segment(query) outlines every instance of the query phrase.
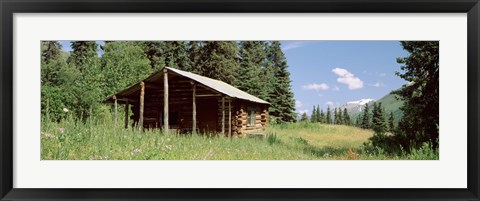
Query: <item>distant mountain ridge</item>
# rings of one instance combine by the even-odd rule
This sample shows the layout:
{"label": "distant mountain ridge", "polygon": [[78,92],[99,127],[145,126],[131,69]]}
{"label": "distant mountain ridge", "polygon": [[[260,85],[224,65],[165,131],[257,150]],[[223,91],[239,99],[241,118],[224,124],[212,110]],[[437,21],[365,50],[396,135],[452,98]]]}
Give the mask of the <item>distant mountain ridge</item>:
{"label": "distant mountain ridge", "polygon": [[348,110],[352,120],[356,119],[358,115],[360,115],[364,108],[367,103],[368,103],[370,111],[371,113],[372,106],[374,102],[379,103],[381,103],[385,113],[386,119],[388,119],[390,115],[390,112],[393,112],[395,122],[398,123],[399,121],[403,116],[403,111],[399,109],[403,105],[403,101],[398,99],[398,96],[394,94],[390,93],[383,97],[378,100],[370,99],[371,98],[366,99],[362,99],[355,101],[351,101],[347,102],[347,104],[340,107],[342,110],[345,108]]}

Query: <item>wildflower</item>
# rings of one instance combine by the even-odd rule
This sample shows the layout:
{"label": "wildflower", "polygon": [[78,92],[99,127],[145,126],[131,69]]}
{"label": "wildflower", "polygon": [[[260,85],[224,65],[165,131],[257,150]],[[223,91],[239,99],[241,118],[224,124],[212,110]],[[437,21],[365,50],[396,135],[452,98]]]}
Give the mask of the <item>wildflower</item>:
{"label": "wildflower", "polygon": [[102,160],[107,160],[110,158],[107,156],[100,156],[99,159]]}
{"label": "wildflower", "polygon": [[132,156],[142,151],[140,148],[136,148],[132,151],[134,152],[131,152],[131,154]]}
{"label": "wildflower", "polygon": [[59,128],[59,130],[58,128],[59,132],[63,134],[65,130],[65,128]]}
{"label": "wildflower", "polygon": [[325,158],[329,157],[330,156],[329,153],[326,153],[322,156]]}
{"label": "wildflower", "polygon": [[63,108],[64,113],[65,112],[69,112],[70,111],[66,108]]}

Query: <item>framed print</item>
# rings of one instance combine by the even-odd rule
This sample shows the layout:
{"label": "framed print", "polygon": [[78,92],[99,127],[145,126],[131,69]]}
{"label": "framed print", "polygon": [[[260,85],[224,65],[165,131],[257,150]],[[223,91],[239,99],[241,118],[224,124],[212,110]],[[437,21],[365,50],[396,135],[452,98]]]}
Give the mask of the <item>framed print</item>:
{"label": "framed print", "polygon": [[73,2],[41,1],[2,1],[1,109],[1,184],[0,193],[2,200],[114,200],[118,199],[179,200],[274,200],[278,199],[359,200],[479,200],[478,135],[478,1],[348,1],[228,1],[101,1]]}

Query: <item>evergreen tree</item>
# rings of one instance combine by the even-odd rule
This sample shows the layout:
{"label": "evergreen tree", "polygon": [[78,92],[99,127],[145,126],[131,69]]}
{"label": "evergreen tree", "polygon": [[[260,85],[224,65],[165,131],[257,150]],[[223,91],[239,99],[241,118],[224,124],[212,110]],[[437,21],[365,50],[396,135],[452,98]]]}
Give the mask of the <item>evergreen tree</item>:
{"label": "evergreen tree", "polygon": [[394,116],[393,112],[390,112],[389,123],[389,132],[394,133],[395,129]]}
{"label": "evergreen tree", "polygon": [[62,48],[61,44],[57,41],[42,41],[41,44],[41,56],[42,62],[47,63],[48,63],[51,61],[55,61],[60,60],[61,56],[61,48]]}
{"label": "evergreen tree", "polygon": [[375,133],[378,134],[382,135],[385,133],[386,129],[386,125],[385,116],[380,102],[378,105],[375,101],[373,104],[372,115],[372,126],[371,126]]}
{"label": "evergreen tree", "polygon": [[78,67],[80,71],[83,71],[83,67],[86,63],[91,62],[93,57],[97,57],[98,60],[97,51],[98,46],[95,41],[72,41],[71,43],[71,47],[73,51],[71,57],[69,57],[69,63],[73,63],[76,67]]}
{"label": "evergreen tree", "polygon": [[343,115],[342,112],[341,108],[338,108],[338,117],[339,115],[338,120],[339,121],[338,124],[343,125],[344,123]]}
{"label": "evergreen tree", "polygon": [[423,142],[429,142],[434,149],[438,148],[439,105],[439,41],[404,41],[400,43],[406,51],[411,54],[406,57],[397,59],[398,63],[402,64],[401,69],[403,73],[397,72],[398,76],[404,79],[410,83],[395,92],[405,102],[401,109],[405,113],[399,124],[398,127],[402,137],[401,143],[403,147],[417,147],[421,146]]}
{"label": "evergreen tree", "polygon": [[[239,68],[238,57],[238,48],[236,42],[232,41],[207,41],[202,47],[203,54],[201,55],[199,64],[198,69],[199,74],[210,78],[220,80],[229,84],[234,84],[236,79],[235,74]],[[292,109],[291,116],[291,120],[294,121],[296,116]]]}
{"label": "evergreen tree", "polygon": [[316,116],[315,114],[316,118],[316,122],[321,122],[321,114],[319,105],[317,105]]}
{"label": "evergreen tree", "polygon": [[340,123],[339,118],[338,112],[336,107],[335,109],[334,107],[334,124],[339,124]]}
{"label": "evergreen tree", "polygon": [[326,119],[325,114],[323,111],[323,109],[320,111],[319,122],[323,124],[326,123]]}
{"label": "evergreen tree", "polygon": [[265,100],[269,93],[263,89],[264,82],[263,71],[266,65],[266,59],[265,43],[261,41],[241,41],[239,44],[240,61],[237,76],[236,74],[237,79],[234,85],[241,90]]}
{"label": "evergreen tree", "polygon": [[326,124],[331,124],[332,123],[332,119],[331,115],[330,106],[328,106],[327,109],[326,120]]}
{"label": "evergreen tree", "polygon": [[146,41],[141,43],[143,46],[143,50],[147,58],[149,59],[150,63],[150,67],[155,70],[158,70],[164,67],[165,65],[161,50],[162,42],[154,41]]}
{"label": "evergreen tree", "polygon": [[186,71],[192,71],[192,65],[190,60],[189,55],[188,43],[184,41],[168,41],[161,43],[161,50],[165,65],[171,67]]}
{"label": "evergreen tree", "polygon": [[306,113],[304,112],[301,117],[300,121],[303,122],[307,122],[308,121],[308,117]]}
{"label": "evergreen tree", "polygon": [[359,113],[356,119],[355,126],[357,127],[361,127],[362,123],[362,115],[360,114]]}
{"label": "evergreen tree", "polygon": [[269,94],[270,106],[270,115],[279,118],[279,123],[284,122],[290,122],[294,121],[295,117],[294,111],[295,105],[294,97],[291,86],[290,74],[287,69],[288,67],[286,59],[284,54],[281,49],[280,42],[278,41],[273,41],[268,49],[269,51],[268,56],[268,60],[271,64],[273,69],[273,74],[276,79]]}
{"label": "evergreen tree", "polygon": [[316,118],[317,113],[316,115],[316,109],[314,105],[313,108],[310,120],[311,120],[312,124],[313,123],[317,122],[317,116]]}
{"label": "evergreen tree", "polygon": [[199,69],[198,67],[200,64],[200,60],[202,53],[202,42],[196,41],[190,41],[188,45],[189,46],[189,50],[188,51],[191,69],[191,72],[195,73],[199,73]]}
{"label": "evergreen tree", "polygon": [[371,128],[370,124],[370,120],[369,107],[368,103],[366,103],[363,110],[362,120],[361,125],[360,127],[365,129],[369,129]]}
{"label": "evergreen tree", "polygon": [[350,125],[351,123],[350,117],[348,113],[347,108],[344,108],[343,114],[344,122],[345,125]]}

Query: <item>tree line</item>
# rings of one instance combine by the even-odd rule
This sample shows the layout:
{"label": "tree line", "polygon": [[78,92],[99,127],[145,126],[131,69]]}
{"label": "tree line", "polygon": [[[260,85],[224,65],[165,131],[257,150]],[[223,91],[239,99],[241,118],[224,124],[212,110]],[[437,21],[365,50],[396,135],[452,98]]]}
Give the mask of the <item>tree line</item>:
{"label": "tree line", "polygon": [[94,41],[71,41],[72,52],[64,52],[59,41],[42,41],[41,48],[41,93],[42,115],[47,116],[51,119],[57,121],[63,118],[67,113],[63,111],[65,107],[73,116],[84,120],[95,115],[108,115],[110,107],[101,103],[105,98],[141,80],[167,66],[198,74],[223,81],[271,103],[269,113],[275,123],[292,122],[297,118],[294,109],[295,105],[287,61],[279,41],[105,41],[104,45],[99,45]]}
{"label": "tree line", "polygon": [[[313,106],[312,114],[310,116],[310,122],[313,123],[333,124],[342,125],[351,125],[352,123],[347,109],[343,107],[343,111],[341,108],[334,108],[333,111],[333,116],[332,114],[330,106],[328,106],[326,112],[324,112],[317,104],[317,107]],[[304,122],[309,121],[308,116],[305,112],[301,115],[300,121]]]}

